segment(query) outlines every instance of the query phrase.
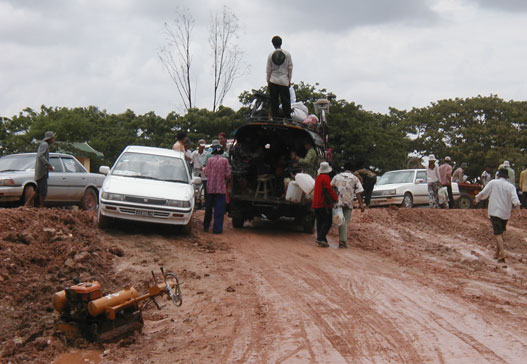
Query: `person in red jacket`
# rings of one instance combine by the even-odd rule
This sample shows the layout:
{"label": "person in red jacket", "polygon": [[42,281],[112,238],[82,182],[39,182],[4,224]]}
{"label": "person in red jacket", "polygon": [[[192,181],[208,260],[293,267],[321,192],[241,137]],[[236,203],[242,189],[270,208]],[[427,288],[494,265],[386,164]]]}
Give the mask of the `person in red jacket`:
{"label": "person in red jacket", "polygon": [[312,207],[315,210],[317,237],[316,242],[319,247],[328,247],[329,245],[326,236],[330,229],[332,224],[332,205],[338,201],[338,196],[330,185],[331,180],[329,174],[332,170],[332,169],[328,162],[322,162],[318,170],[318,175],[315,180],[314,193]]}

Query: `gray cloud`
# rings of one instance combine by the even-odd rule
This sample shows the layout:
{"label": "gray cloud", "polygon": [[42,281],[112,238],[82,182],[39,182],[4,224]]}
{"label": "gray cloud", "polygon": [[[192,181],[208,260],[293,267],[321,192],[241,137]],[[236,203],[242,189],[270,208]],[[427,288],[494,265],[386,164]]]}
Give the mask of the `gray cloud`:
{"label": "gray cloud", "polygon": [[527,1],[523,0],[470,0],[468,1],[474,3],[484,8],[496,9],[506,11],[516,12],[517,11],[527,11]]}

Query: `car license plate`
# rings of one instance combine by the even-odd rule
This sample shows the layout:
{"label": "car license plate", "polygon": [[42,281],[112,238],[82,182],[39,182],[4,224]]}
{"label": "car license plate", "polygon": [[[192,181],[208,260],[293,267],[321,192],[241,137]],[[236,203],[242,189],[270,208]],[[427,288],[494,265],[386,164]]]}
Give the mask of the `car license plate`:
{"label": "car license plate", "polygon": [[153,211],[143,210],[136,210],[136,212],[135,214],[139,216],[151,217],[155,216],[154,215]]}

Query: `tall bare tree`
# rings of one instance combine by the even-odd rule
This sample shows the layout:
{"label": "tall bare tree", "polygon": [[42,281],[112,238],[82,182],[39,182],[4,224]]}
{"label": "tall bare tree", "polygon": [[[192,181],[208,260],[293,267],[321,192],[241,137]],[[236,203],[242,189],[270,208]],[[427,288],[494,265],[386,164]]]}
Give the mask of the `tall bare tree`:
{"label": "tall bare tree", "polygon": [[243,54],[235,43],[239,30],[238,18],[226,5],[222,12],[211,16],[211,20],[209,34],[209,42],[213,55],[214,84],[213,107],[213,112],[222,103],[226,95],[232,86],[234,80],[244,74],[247,69],[243,61]]}
{"label": "tall bare tree", "polygon": [[167,45],[162,48],[158,53],[159,58],[175,84],[186,111],[193,107],[193,101],[191,75],[192,56],[190,51],[192,31],[193,31],[195,20],[187,9],[186,11],[178,12],[173,25],[166,23],[164,25],[165,34],[167,39]]}

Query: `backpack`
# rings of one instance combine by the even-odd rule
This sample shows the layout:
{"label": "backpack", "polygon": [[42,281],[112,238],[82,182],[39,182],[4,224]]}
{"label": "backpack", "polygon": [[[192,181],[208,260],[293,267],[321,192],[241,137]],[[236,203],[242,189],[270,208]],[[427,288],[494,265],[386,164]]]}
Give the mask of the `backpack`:
{"label": "backpack", "polygon": [[278,49],[279,50],[275,50],[271,58],[273,63],[278,66],[282,65],[285,62],[286,56],[284,52],[282,50]]}

